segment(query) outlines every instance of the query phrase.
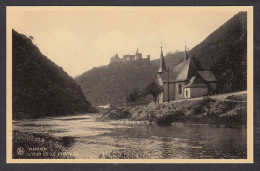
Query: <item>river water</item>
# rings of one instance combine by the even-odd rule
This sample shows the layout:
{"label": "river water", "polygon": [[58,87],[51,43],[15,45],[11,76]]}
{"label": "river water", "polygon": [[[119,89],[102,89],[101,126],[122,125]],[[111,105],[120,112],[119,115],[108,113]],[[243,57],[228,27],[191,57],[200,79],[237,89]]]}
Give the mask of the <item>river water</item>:
{"label": "river water", "polygon": [[75,158],[84,159],[90,159],[99,158],[101,154],[107,154],[114,150],[125,149],[129,149],[134,150],[148,154],[150,158],[159,159],[203,159],[217,159],[224,158],[228,159],[241,158],[239,159],[246,158],[247,145],[246,144],[246,128],[232,128],[216,127],[211,125],[181,124],[172,124],[171,126],[163,127],[158,126],[155,124],[125,121],[101,121],[95,119],[97,115],[86,114],[86,115],[69,116],[61,117],[53,117],[42,119],[37,119],[14,121],[13,124],[13,130],[17,130],[34,134],[38,134],[53,137],[62,140],[67,151],[73,154]]}

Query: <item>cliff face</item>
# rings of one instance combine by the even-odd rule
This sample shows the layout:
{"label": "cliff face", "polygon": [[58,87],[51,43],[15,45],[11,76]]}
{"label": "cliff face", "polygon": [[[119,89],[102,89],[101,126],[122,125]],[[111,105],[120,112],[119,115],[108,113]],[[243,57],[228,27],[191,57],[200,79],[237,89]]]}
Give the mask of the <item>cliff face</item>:
{"label": "cliff face", "polygon": [[41,53],[39,49],[33,44],[31,40],[25,36],[20,34],[13,30],[12,33],[12,56],[13,98],[13,119],[28,118],[35,118],[49,116],[56,116],[87,112],[93,110],[89,102],[85,98],[79,85],[77,85],[74,81],[62,68],[58,66]]}

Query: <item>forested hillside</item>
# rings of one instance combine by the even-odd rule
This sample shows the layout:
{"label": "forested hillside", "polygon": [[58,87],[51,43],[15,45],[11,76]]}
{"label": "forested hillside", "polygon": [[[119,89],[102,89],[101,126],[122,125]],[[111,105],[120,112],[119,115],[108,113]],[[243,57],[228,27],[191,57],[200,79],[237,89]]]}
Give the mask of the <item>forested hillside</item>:
{"label": "forested hillside", "polygon": [[13,94],[13,119],[32,118],[36,118],[48,116],[54,116],[67,115],[77,113],[94,111],[90,104],[85,98],[79,85],[77,85],[73,79],[60,67],[55,64],[45,56],[41,54],[40,50],[33,44],[31,40],[25,36],[20,34],[13,30],[12,33],[12,60]]}
{"label": "forested hillside", "polygon": [[127,64],[118,64],[116,63],[101,67],[94,68],[89,71],[84,73],[80,76],[75,79],[78,84],[81,85],[84,94],[86,95],[93,105],[100,105],[109,103],[113,105],[120,104],[124,104],[126,101],[126,92],[131,93],[135,88],[140,89],[144,88],[148,84],[156,79],[156,74],[157,68],[156,64],[145,62],[139,62],[135,61]]}
{"label": "forested hillside", "polygon": [[201,66],[206,70],[210,70],[216,75],[218,87],[218,93],[222,93],[235,91],[246,90],[247,84],[247,48],[247,16],[246,12],[240,12],[211,34],[202,42],[191,50],[189,56],[197,58],[199,61]]}
{"label": "forested hillside", "polygon": [[[209,70],[213,72],[217,79],[217,93],[222,93],[246,90],[247,71],[246,67],[247,61],[247,16],[246,12],[240,12],[207,37],[207,38],[198,45],[191,49],[188,53],[188,58],[194,58],[201,70]],[[142,66],[135,63],[120,65],[111,65],[95,68],[84,73],[75,79],[78,84],[81,85],[84,95],[87,96],[91,103],[97,105],[110,103],[113,104],[122,104],[125,100],[125,88],[127,87],[130,93],[135,87],[141,89],[151,82],[156,80],[156,74],[158,67],[159,60],[155,60],[150,63]],[[166,65],[171,67],[183,61],[184,59],[184,52],[178,52],[173,54],[169,54],[165,56]]]}
{"label": "forested hillside", "polygon": [[[167,65],[167,67],[172,68],[173,66],[178,64],[184,61],[185,59],[185,53],[183,52],[177,52],[172,54],[168,53],[165,56],[164,54],[165,62]],[[154,63],[158,66],[159,66],[159,57],[158,55],[158,59],[151,61]]]}

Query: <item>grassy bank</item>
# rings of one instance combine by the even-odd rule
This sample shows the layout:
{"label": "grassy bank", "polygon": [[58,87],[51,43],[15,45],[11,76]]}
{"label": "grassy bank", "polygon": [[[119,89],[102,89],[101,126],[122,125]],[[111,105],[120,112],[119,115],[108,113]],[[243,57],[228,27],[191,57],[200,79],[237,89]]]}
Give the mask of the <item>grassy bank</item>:
{"label": "grassy bank", "polygon": [[104,112],[102,118],[107,119],[125,119],[139,121],[145,121],[154,122],[160,125],[169,125],[174,122],[191,123],[197,123],[219,125],[224,125],[230,127],[235,127],[246,126],[247,116],[247,102],[246,104],[247,97],[246,92],[240,92],[231,94],[214,96],[192,99],[177,101],[173,101],[169,103],[157,104],[151,104],[144,106],[138,106],[130,108],[124,107],[120,107],[114,108]]}
{"label": "grassy bank", "polygon": [[66,144],[62,143],[65,140],[61,141],[53,138],[40,135],[32,135],[28,133],[25,133],[17,131],[13,131],[13,149],[12,154],[14,159],[67,159],[74,158],[72,154],[65,152],[66,148]]}

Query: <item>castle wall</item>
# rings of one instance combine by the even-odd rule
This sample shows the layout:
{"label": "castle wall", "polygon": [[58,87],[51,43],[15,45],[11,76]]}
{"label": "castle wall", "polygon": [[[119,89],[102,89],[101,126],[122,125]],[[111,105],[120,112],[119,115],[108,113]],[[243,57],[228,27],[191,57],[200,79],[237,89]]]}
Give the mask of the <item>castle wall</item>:
{"label": "castle wall", "polygon": [[124,61],[122,59],[118,58],[111,58],[110,61],[110,63],[118,63]]}
{"label": "castle wall", "polygon": [[135,60],[135,55],[124,55],[123,58],[124,61],[127,62]]}
{"label": "castle wall", "polygon": [[113,63],[126,62],[124,63],[134,61],[146,62],[150,62],[150,55],[147,55],[147,58],[142,58],[142,53],[137,53],[134,55],[129,55],[131,54],[125,55],[123,55],[123,58],[119,58],[118,55],[114,56],[110,58],[110,63]]}
{"label": "castle wall", "polygon": [[140,53],[136,53],[135,58],[135,60],[139,60],[142,59],[142,54]]}
{"label": "castle wall", "polygon": [[147,60],[150,61],[150,55],[147,55]]}

